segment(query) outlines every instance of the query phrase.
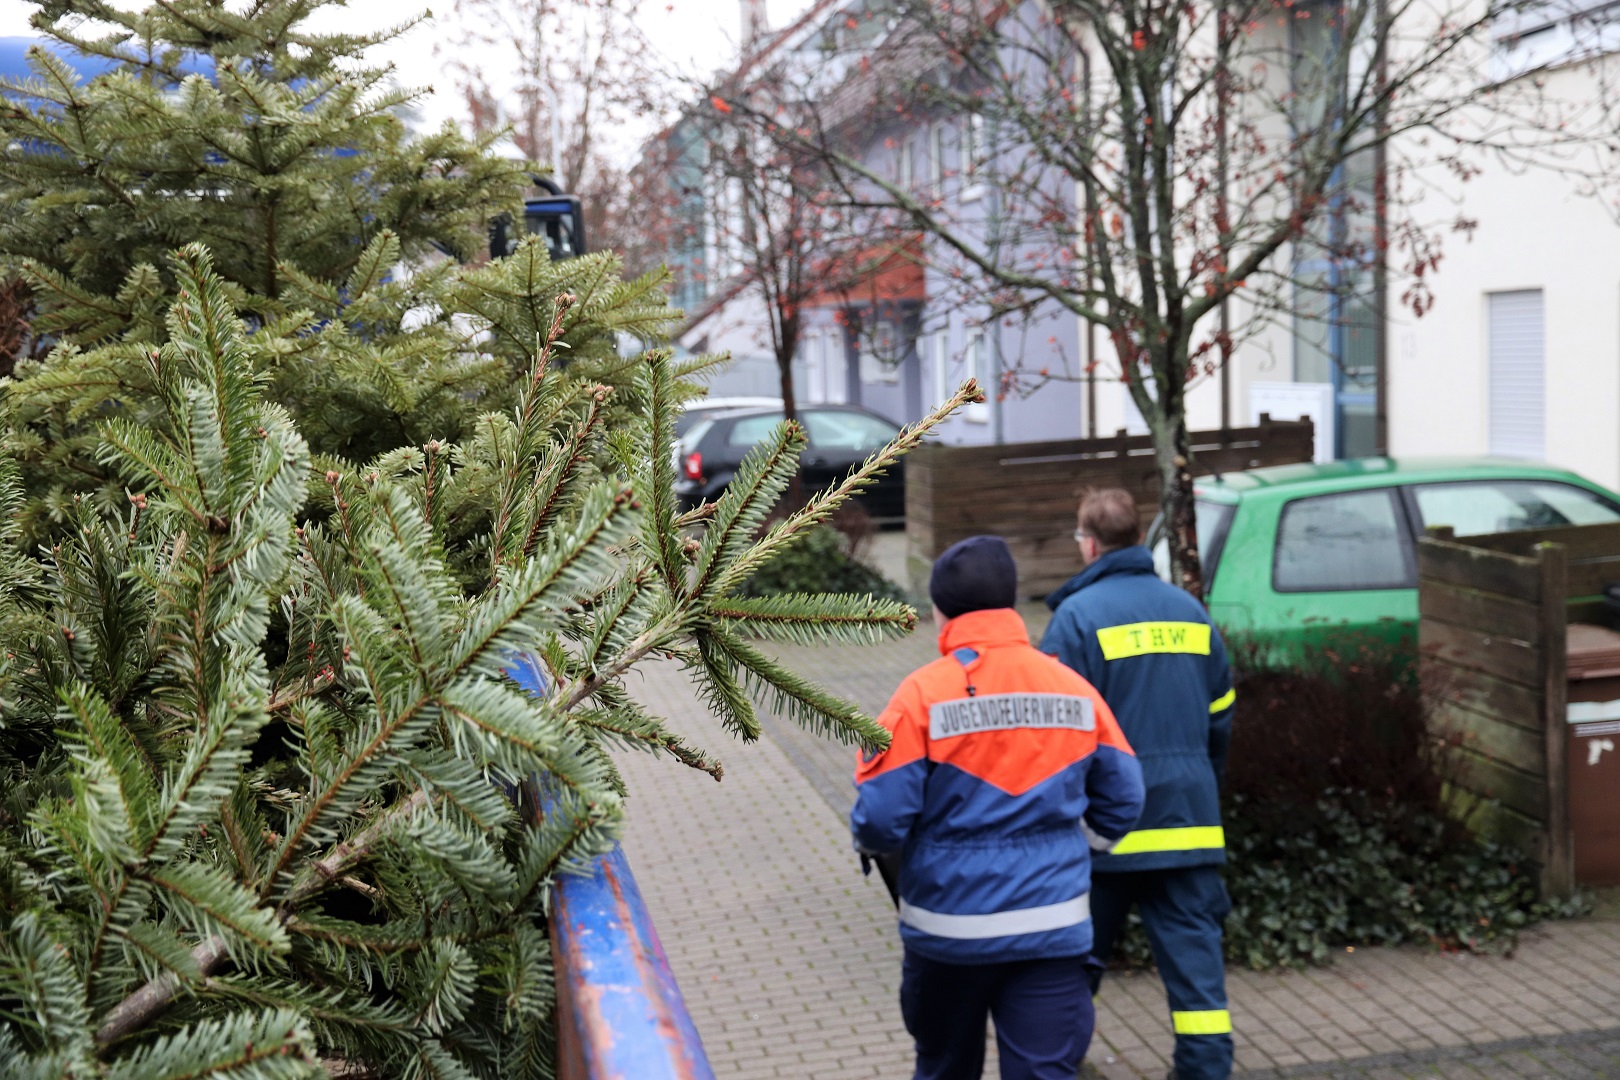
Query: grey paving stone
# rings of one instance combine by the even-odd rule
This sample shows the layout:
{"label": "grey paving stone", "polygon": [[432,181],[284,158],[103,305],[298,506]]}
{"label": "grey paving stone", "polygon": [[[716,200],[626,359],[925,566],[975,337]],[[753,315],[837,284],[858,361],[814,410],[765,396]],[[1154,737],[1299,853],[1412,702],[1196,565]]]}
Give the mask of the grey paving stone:
{"label": "grey paving stone", "polygon": [[[659,664],[632,682],[632,691],[690,740],[720,755],[727,767],[722,784],[665,758],[627,752],[618,759],[631,793],[624,846],[718,1077],[795,1076],[824,1080],[910,1075],[912,1049],[897,1010],[900,951],[892,906],[878,878],[862,879],[843,819],[852,800],[853,750],[765,716],[766,739],[742,746],[718,727],[673,664]],[[1620,919],[1593,919],[1548,924],[1525,935],[1512,957],[1456,956],[1418,949],[1361,949],[1341,955],[1334,967],[1303,973],[1228,973],[1240,1062],[1247,1077],[1378,1078],[1462,1075],[1492,1080],[1620,1078],[1620,1034],[1620,1015]],[[1110,975],[1098,1003],[1098,1026],[1087,1076],[1163,1078],[1173,1042],[1162,988],[1151,973]],[[785,660],[875,713],[905,672],[937,655],[930,629],[881,648],[781,649]],[[1470,1041],[1526,1032],[1529,1040],[1471,1048]],[[985,1075],[996,1076],[993,1039]],[[1038,624],[1045,608],[1028,608],[1025,616]]]}
{"label": "grey paving stone", "polygon": [[1382,1055],[1324,1064],[1311,1064],[1289,1068],[1258,1070],[1237,1073],[1234,1080],[1394,1080],[1398,1078],[1456,1077],[1471,1080],[1612,1080],[1620,1075],[1620,1027],[1578,1034],[1516,1039],[1469,1046]]}

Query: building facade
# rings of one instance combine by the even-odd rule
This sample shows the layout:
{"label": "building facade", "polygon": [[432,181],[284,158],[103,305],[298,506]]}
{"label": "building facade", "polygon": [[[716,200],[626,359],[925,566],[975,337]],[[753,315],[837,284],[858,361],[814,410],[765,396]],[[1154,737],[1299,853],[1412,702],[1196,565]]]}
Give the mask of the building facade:
{"label": "building facade", "polygon": [[[947,272],[949,262],[927,237],[890,235],[867,250],[828,255],[827,286],[805,301],[793,368],[798,402],[859,404],[902,424],[921,419],[971,377],[987,390],[988,401],[964,409],[943,424],[938,437],[950,444],[1016,443],[1081,435],[1080,325],[1055,307],[1000,320]],[[991,155],[1015,156],[1021,148],[991,146],[976,118],[907,110],[885,124],[858,127],[851,150],[867,167],[902,187],[951,204],[973,230],[996,211],[999,192],[985,180]],[[763,294],[743,280],[746,262],[727,250],[726,199],[722,180],[711,180],[703,221],[694,220],[684,234],[702,238],[707,293],[692,306],[678,343],[692,352],[730,351],[733,365],[711,381],[711,396],[770,393],[777,376]],[[857,57],[878,46],[895,25],[860,3],[814,4],[807,16],[747,54],[738,68],[816,72],[825,83],[849,72]],[[680,253],[689,266],[697,256],[688,251]]]}
{"label": "building facade", "polygon": [[[1432,300],[1420,316],[1401,299],[1408,284],[1399,267],[1314,254],[1302,244],[1280,256],[1299,286],[1281,315],[1230,304],[1229,318],[1244,331],[1226,370],[1199,376],[1188,392],[1188,423],[1195,430],[1247,425],[1266,412],[1279,419],[1310,415],[1319,426],[1318,458],[1488,454],[1550,461],[1620,489],[1620,212],[1602,185],[1549,168],[1509,169],[1481,154],[1467,179],[1432,174],[1433,213],[1468,221],[1469,229],[1439,232],[1444,255],[1423,279]],[[948,420],[941,437],[952,443],[1017,442],[1144,430],[1105,338],[1082,320],[1053,308],[1016,321],[997,320],[949,275],[949,259],[921,239],[914,273],[885,268],[884,280],[824,297],[806,313],[794,373],[801,400],[861,403],[898,421],[916,420],[969,376],[1002,392]],[[1480,65],[1493,80],[1535,66],[1550,98],[1567,103],[1599,102],[1614,91],[1600,60],[1620,39],[1592,0],[1530,6],[1491,30]],[[999,192],[975,176],[974,161],[1020,148],[991,146],[972,118],[911,111],[865,134],[859,155],[872,171],[952,204],[965,220],[994,213]],[[740,361],[715,389],[766,393],[764,375],[775,367],[749,330],[749,297],[740,291],[698,309],[682,343],[733,349]],[[1352,158],[1337,181],[1355,210],[1330,214],[1322,227],[1340,237],[1369,232],[1378,157],[1370,151]],[[825,7],[782,46],[800,49],[813,62],[818,39],[847,22],[848,5]],[[1282,43],[1294,58],[1316,55],[1333,44],[1312,39],[1330,20],[1297,20]],[[1392,162],[1422,149],[1398,139],[1385,150]]]}

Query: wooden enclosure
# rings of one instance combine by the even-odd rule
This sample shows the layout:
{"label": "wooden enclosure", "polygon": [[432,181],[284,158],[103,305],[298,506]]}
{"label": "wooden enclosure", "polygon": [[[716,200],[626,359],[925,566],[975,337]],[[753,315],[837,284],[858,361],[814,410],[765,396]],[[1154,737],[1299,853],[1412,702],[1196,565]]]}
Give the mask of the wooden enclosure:
{"label": "wooden enclosure", "polygon": [[1577,881],[1576,836],[1571,827],[1569,747],[1580,732],[1568,722],[1570,692],[1620,695],[1610,682],[1570,683],[1570,635],[1602,631],[1580,623],[1595,616],[1603,585],[1620,580],[1620,524],[1530,530],[1456,539],[1448,529],[1435,529],[1418,543],[1420,675],[1433,729],[1446,742],[1441,761],[1452,811],[1476,832],[1516,847],[1538,862],[1544,895],[1567,895]]}
{"label": "wooden enclosure", "polygon": [[[975,534],[996,534],[1007,540],[1018,563],[1023,596],[1043,597],[1081,569],[1073,536],[1078,500],[1089,488],[1122,487],[1135,494],[1145,527],[1157,513],[1160,481],[1150,437],[1119,431],[1114,437],[969,447],[924,444],[906,458],[906,522],[910,584],[913,591],[923,595],[932,561],[951,544]],[[1310,461],[1314,445],[1311,421],[1273,421],[1264,414],[1258,426],[1192,434],[1194,475],[1199,475]]]}

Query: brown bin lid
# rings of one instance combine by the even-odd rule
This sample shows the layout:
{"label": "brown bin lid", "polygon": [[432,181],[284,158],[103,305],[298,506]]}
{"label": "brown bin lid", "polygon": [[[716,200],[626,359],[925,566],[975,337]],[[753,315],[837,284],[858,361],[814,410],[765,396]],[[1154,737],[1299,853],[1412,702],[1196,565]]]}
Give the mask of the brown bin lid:
{"label": "brown bin lid", "polygon": [[1572,680],[1596,678],[1620,674],[1620,632],[1594,625],[1576,623],[1567,626],[1567,677]]}

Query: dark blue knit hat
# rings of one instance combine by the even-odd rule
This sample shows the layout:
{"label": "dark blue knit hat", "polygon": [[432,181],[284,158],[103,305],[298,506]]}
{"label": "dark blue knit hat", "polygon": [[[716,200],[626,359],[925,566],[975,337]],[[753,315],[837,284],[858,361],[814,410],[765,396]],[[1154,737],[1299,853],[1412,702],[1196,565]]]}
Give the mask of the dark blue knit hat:
{"label": "dark blue knit hat", "polygon": [[998,536],[981,535],[968,538],[951,546],[934,561],[928,590],[932,601],[948,619],[973,611],[1014,607],[1017,597],[1017,574],[1015,562],[1006,542]]}

